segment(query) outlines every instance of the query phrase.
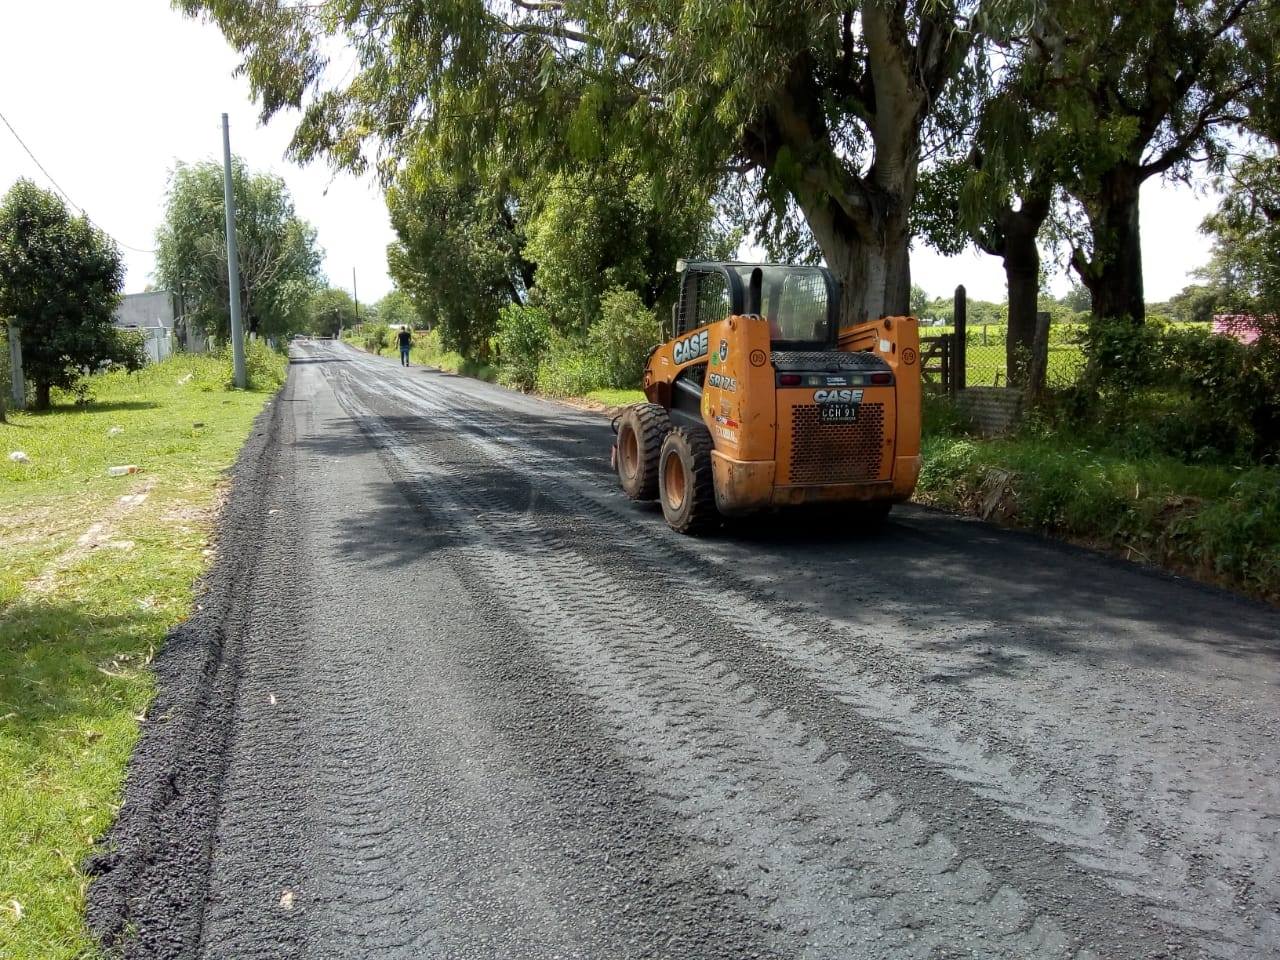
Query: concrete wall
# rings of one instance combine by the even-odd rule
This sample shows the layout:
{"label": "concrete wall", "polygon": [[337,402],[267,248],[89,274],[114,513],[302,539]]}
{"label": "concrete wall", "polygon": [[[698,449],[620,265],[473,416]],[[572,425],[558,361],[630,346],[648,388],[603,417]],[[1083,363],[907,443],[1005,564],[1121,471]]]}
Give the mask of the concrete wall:
{"label": "concrete wall", "polygon": [[173,295],[167,290],[125,295],[117,309],[113,322],[115,326],[122,328],[140,328],[163,327],[172,331],[176,315]]}
{"label": "concrete wall", "polygon": [[1009,432],[1017,423],[1022,414],[1024,398],[1021,390],[998,387],[975,387],[958,392],[957,403],[963,413],[971,418],[977,431],[984,436],[991,436]]}

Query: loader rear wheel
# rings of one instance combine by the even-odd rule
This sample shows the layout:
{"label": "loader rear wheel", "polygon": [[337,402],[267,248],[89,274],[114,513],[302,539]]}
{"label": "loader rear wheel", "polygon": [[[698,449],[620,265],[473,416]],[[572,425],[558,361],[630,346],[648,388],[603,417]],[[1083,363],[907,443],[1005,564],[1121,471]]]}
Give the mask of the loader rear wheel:
{"label": "loader rear wheel", "polygon": [[702,533],[714,526],[720,518],[716,508],[711,453],[713,445],[710,434],[704,427],[691,425],[673,428],[663,442],[659,460],[659,496],[666,521],[677,532],[689,534]]}
{"label": "loader rear wheel", "polygon": [[672,427],[667,410],[656,404],[644,403],[627,407],[619,417],[615,447],[615,466],[622,489],[632,500],[651,501],[658,496],[659,457],[663,442]]}

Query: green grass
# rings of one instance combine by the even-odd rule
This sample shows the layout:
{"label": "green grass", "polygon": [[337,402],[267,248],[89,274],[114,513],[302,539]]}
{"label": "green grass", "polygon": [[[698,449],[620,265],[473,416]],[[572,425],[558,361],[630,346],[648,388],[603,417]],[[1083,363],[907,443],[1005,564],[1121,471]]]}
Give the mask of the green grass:
{"label": "green grass", "polygon": [[585,397],[609,407],[619,407],[634,403],[644,402],[646,398],[642,391],[634,389],[601,389],[588,392]]}
{"label": "green grass", "polygon": [[[259,390],[229,393],[226,360],[182,355],[134,374],[117,373],[92,378],[93,403],[85,407],[61,406],[50,412],[11,414],[13,423],[0,426],[0,617],[0,956],[18,960],[89,956],[95,951],[81,919],[87,881],[78,866],[114,817],[126,761],[138,734],[138,720],[154,692],[148,662],[169,629],[187,616],[193,601],[193,583],[208,564],[208,534],[228,468],[265,400],[283,377],[284,359],[261,353],[250,361]],[[133,476],[108,477],[108,466],[137,464]],[[7,455],[17,449],[29,455],[29,464],[13,464]],[[146,501],[131,507],[120,498],[146,492]]]}
{"label": "green grass", "polygon": [[1185,463],[1171,457],[1133,455],[1098,442],[1091,445],[1063,432],[1051,434],[1030,428],[1020,436],[987,440],[961,435],[942,416],[928,419],[917,499],[956,511],[982,513],[993,509],[993,519],[1109,550],[1129,558],[1169,568],[1270,601],[1280,601],[1280,468]]}

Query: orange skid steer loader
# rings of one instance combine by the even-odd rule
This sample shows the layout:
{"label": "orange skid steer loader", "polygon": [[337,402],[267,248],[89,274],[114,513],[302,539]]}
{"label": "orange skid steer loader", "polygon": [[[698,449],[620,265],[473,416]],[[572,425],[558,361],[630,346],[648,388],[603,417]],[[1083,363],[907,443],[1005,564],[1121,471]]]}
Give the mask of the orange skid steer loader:
{"label": "orange skid steer loader", "polygon": [[700,533],[727,517],[784,506],[818,503],[849,505],[840,512],[870,526],[884,520],[893,504],[910,498],[920,470],[921,383],[917,323],[913,317],[888,317],[839,330],[839,288],[828,271],[821,267],[680,261],[681,282],[671,339],[652,350],[643,375],[643,389],[648,401],[625,408],[616,420],[612,460],[623,489],[633,500],[659,499],[668,525],[682,533]]}

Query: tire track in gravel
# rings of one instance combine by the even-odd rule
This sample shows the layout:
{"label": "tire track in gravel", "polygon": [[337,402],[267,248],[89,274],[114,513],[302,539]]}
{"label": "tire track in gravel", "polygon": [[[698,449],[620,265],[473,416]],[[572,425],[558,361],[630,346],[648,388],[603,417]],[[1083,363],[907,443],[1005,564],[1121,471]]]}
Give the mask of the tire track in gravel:
{"label": "tire track in gravel", "polygon": [[[1237,919],[1241,900],[1204,870],[1195,878],[1173,857],[1162,863],[1150,857],[1151,840],[1126,822],[1125,811],[1110,809],[1092,798],[1084,802],[1066,786],[1033,769],[1024,756],[990,756],[990,745],[964,733],[963,715],[913,700],[903,692],[903,683],[918,687],[918,678],[898,667],[888,669],[873,682],[832,683],[830,679],[867,674],[868,648],[858,648],[856,662],[820,643],[815,651],[805,637],[840,634],[817,623],[806,631],[795,630],[795,615],[761,620],[761,606],[753,600],[737,611],[736,623],[766,623],[754,639],[793,661],[808,661],[805,674],[845,707],[884,723],[914,751],[929,758],[1026,823],[1051,842],[1071,849],[1078,863],[1111,874],[1115,886],[1126,895],[1141,896],[1158,908],[1165,905],[1160,918],[1203,933],[1202,945],[1211,953],[1227,955],[1263,955],[1276,940],[1267,904]],[[507,463],[515,456],[522,468],[547,481],[539,489],[565,501],[564,490],[618,515],[616,497],[612,504],[548,464],[545,457],[495,436],[473,409],[460,419],[441,390],[418,383],[406,390],[398,384],[388,385],[405,404],[429,404],[429,416],[446,419],[451,426]],[[620,544],[635,549],[641,562],[682,569],[692,560],[705,568],[705,561],[661,543],[652,530],[640,529],[634,534],[644,542]],[[815,714],[814,723],[824,716],[840,716],[826,707]],[[634,530],[635,514],[621,516]],[[900,685],[886,684],[883,676],[894,677]],[[779,651],[778,638],[791,638]],[[734,592],[730,603],[742,597]]]}
{"label": "tire track in gravel", "polygon": [[[297,681],[283,693],[301,705],[304,733],[298,746],[303,781],[262,782],[262,790],[298,787],[305,798],[306,840],[299,865],[241,844],[242,832],[221,829],[213,898],[227,905],[217,922],[205,926],[207,956],[271,955],[277,944],[288,944],[307,957],[645,957],[782,960],[754,920],[737,912],[719,877],[678,843],[667,813],[646,801],[641,782],[619,761],[587,700],[576,692],[494,595],[495,586],[458,553],[454,539],[428,512],[406,519],[397,496],[364,517],[370,472],[386,477],[362,434],[330,425],[315,445],[315,457],[342,464],[326,481],[321,470],[298,470],[314,498],[298,520],[302,532],[290,580],[308,584],[309,609],[297,628],[308,640],[293,666]],[[233,748],[237,755],[264,750],[264,765],[283,756],[262,701],[245,684],[243,705],[258,716],[241,726]],[[283,868],[300,874],[289,909],[239,877],[255,869],[271,881]],[[376,576],[368,554],[342,556],[350,548],[379,553],[391,546],[421,560],[398,567],[395,579]],[[406,596],[428,596],[435,617],[431,626],[405,634]],[[246,679],[262,668],[259,690],[271,685],[265,663],[286,656],[265,637],[247,664]],[[226,825],[273,806],[246,798],[229,783]],[[249,923],[233,930],[235,904]],[[301,926],[303,940],[290,945],[287,932]],[[354,485],[366,495],[335,500]],[[358,592],[351,591],[352,570],[360,570]],[[402,487],[416,509],[421,497]]]}
{"label": "tire track in gravel", "polygon": [[[662,596],[663,584],[644,583],[641,590],[627,589],[580,553],[582,547],[550,533],[567,518],[563,511],[511,515],[510,492],[449,481],[459,466],[484,467],[483,458],[467,465],[464,450],[441,457],[438,443],[431,445],[437,461],[426,474],[434,500],[446,496],[453,522],[468,522],[469,512],[502,517],[502,523],[467,523],[495,578],[515,585],[511,599],[570,671],[581,678],[639,752],[631,760],[645,764],[660,796],[678,798],[686,829],[696,829],[709,809],[733,821],[732,838],[748,849],[730,847],[721,862],[746,892],[759,887],[758,864],[771,855],[778,862],[804,865],[798,876],[772,875],[763,912],[811,937],[809,956],[841,956],[870,938],[906,956],[930,956],[964,941],[980,945],[987,956],[1061,956],[1079,947],[1050,918],[1038,914],[1019,891],[998,882],[976,859],[957,857],[958,845],[861,773],[848,777],[849,762],[696,642],[679,639],[690,625],[664,622],[663,611],[634,597]],[[1063,901],[1094,912],[1093,943],[1157,949],[1158,941],[1121,912],[1109,910],[1106,892],[1085,882],[1068,891]],[[375,398],[353,399],[349,384],[340,392],[409,477],[423,469],[410,438],[387,430],[366,408]],[[709,599],[696,593],[685,606],[700,638],[718,631],[732,644],[732,627],[698,620]],[[722,831],[700,836],[710,851],[732,839]],[[684,749],[672,756],[669,743],[673,736]],[[887,759],[882,753],[871,758],[877,768]],[[868,849],[880,855],[868,863]]]}
{"label": "tire track in gravel", "polygon": [[[1137,779],[1127,793],[1099,798],[1097,787],[1110,785],[1093,763],[1095,745],[1109,738],[1089,713],[1070,715],[1040,738],[1049,745],[1068,736],[1074,741],[1051,765],[1026,750],[1012,749],[1004,729],[1030,728],[1036,719],[1011,702],[968,704],[958,692],[921,681],[920,672],[904,669],[899,657],[881,657],[875,668],[880,677],[891,677],[903,686],[881,699],[899,715],[885,717],[922,749],[939,752],[932,733],[942,726],[957,749],[968,781],[981,786],[992,774],[1008,779],[986,756],[1005,753],[1003,768],[1016,771],[1018,783],[985,784],[993,796],[1010,798],[1010,809],[1056,841],[1073,845],[1080,863],[1114,872],[1118,890],[1142,893],[1155,904],[1167,904],[1160,917],[1203,934],[1211,953],[1250,955],[1269,952],[1280,939],[1280,908],[1274,895],[1277,860],[1275,817],[1264,813],[1260,818],[1229,798],[1203,788],[1195,798],[1178,781],[1194,769],[1206,788],[1214,783],[1213,769],[1230,770],[1230,761],[1192,750],[1193,739],[1178,735],[1176,722],[1144,751],[1129,742],[1127,752],[1117,740],[1111,755],[1125,758],[1124,776]],[[681,541],[667,542],[615,496],[605,494],[544,455],[513,444],[510,433],[486,424],[487,418],[474,409],[453,424],[486,442],[490,451],[504,460],[517,458],[546,482],[543,488],[554,495],[563,488],[574,489],[573,510],[582,497],[622,518],[636,545],[638,560],[676,565],[706,562]],[[418,394],[450,412],[458,402],[438,387],[413,384]],[[836,637],[848,633],[848,625],[810,616],[812,636]],[[1273,796],[1259,806],[1275,810],[1277,783],[1264,766],[1248,779]],[[1080,697],[1057,696],[1056,703],[1087,703],[1090,678],[1080,673],[1069,678]],[[1236,764],[1255,769],[1263,758],[1275,769],[1274,758],[1250,753],[1245,747]],[[877,638],[862,631],[857,636],[856,658],[861,662]],[[1225,804],[1220,818],[1204,809],[1207,803]],[[996,726],[991,718],[1012,712],[1014,716]],[[1056,698],[1047,695],[1031,702],[1053,705]],[[1221,750],[1239,749],[1228,739]]]}

